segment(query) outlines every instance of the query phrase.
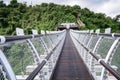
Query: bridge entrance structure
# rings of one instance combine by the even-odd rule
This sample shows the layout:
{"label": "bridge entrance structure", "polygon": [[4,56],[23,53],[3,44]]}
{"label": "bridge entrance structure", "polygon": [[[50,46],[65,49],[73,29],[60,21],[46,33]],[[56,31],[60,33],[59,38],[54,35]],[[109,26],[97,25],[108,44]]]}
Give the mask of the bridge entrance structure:
{"label": "bridge entrance structure", "polygon": [[57,30],[61,30],[68,29],[78,30],[79,29],[77,24],[75,23],[63,23],[59,25],[58,24]]}

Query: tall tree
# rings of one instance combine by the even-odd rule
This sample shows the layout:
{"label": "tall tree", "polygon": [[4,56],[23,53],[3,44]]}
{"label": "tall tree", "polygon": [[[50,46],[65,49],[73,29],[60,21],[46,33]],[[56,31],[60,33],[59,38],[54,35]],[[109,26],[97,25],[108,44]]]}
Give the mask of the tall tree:
{"label": "tall tree", "polygon": [[120,22],[120,14],[118,15],[114,18],[115,21]]}
{"label": "tall tree", "polygon": [[18,3],[17,0],[11,0],[9,6],[14,8],[18,7]]}

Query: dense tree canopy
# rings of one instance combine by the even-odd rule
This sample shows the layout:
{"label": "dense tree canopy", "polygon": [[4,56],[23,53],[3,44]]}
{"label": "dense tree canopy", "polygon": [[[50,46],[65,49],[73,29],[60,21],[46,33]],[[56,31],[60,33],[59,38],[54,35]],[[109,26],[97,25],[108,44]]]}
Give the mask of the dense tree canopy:
{"label": "dense tree canopy", "polygon": [[8,5],[4,4],[4,2],[2,1],[0,1],[0,35],[14,35],[16,27],[19,27],[24,29],[27,34],[30,33],[31,29],[37,29],[39,32],[41,29],[48,30],[56,30],[57,25],[61,23],[68,22],[76,22],[77,15],[80,14],[82,15],[78,17],[85,23],[86,27],[82,29],[94,29],[94,30],[98,28],[105,29],[103,28],[111,27],[114,33],[115,32],[120,32],[120,22],[118,21],[119,15],[115,17],[117,18],[111,19],[110,17],[106,17],[105,14],[99,13],[95,13],[86,8],[82,9],[81,10],[80,6],[76,5],[72,7],[71,6],[59,5],[52,3],[42,3],[41,5],[31,6],[27,6],[26,3],[18,3],[17,0],[11,0],[10,4]]}

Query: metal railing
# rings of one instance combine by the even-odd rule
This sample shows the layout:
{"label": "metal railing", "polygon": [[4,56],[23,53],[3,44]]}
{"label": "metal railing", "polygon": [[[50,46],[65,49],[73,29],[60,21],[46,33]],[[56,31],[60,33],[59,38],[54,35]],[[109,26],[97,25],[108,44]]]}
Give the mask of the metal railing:
{"label": "metal railing", "polygon": [[36,35],[27,35],[9,36],[0,36],[0,75],[0,80],[19,80],[23,80],[27,79],[28,80],[39,79],[44,80],[42,79],[48,80],[50,79],[55,66],[60,54],[65,38],[66,34],[66,33],[65,29],[64,31],[52,32],[52,33]]}
{"label": "metal railing", "polygon": [[[46,34],[42,34],[38,35],[39,34],[28,35],[24,35],[22,32],[22,35],[14,36],[0,36],[0,80],[25,80],[31,80],[35,79],[42,80],[50,80],[56,65],[61,51],[63,46],[66,34],[66,33],[65,29],[64,31],[59,31]],[[120,58],[119,60],[120,54],[120,34],[110,33],[95,33],[83,32],[74,30],[70,30],[70,34],[75,45],[78,51],[84,62],[88,68],[88,69],[93,76],[95,80],[115,80],[120,79]]]}
{"label": "metal railing", "polygon": [[81,32],[81,31],[70,30],[70,33],[73,41],[78,51],[84,62],[88,68],[90,72],[93,76],[95,80],[119,80],[120,78],[120,58],[116,56],[120,56],[120,34],[116,34],[97,33]]}

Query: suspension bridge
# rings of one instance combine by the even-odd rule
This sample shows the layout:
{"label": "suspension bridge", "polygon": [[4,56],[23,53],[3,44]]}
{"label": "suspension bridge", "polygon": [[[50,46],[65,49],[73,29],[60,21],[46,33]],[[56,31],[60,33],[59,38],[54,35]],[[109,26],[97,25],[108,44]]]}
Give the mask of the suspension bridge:
{"label": "suspension bridge", "polygon": [[70,29],[68,27],[72,26],[74,25],[68,24],[67,23],[67,27],[68,28],[60,31],[46,31],[46,34],[43,30],[41,33],[43,34],[38,34],[37,30],[32,30],[33,34],[29,35],[25,35],[23,30],[19,28],[16,29],[17,36],[0,36],[0,80],[120,80],[120,34],[114,33],[110,33],[110,28],[106,29],[104,33],[100,33],[100,29],[98,29],[94,32],[91,30],[81,31]]}

